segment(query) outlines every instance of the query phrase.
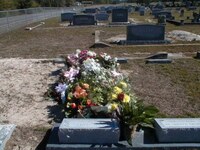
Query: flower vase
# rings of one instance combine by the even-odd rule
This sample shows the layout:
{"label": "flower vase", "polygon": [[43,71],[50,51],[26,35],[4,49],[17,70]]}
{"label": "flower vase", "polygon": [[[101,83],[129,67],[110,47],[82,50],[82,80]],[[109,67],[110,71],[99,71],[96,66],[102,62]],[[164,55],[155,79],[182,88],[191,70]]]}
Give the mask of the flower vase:
{"label": "flower vase", "polygon": [[138,125],[131,125],[124,123],[120,123],[120,141],[127,141],[131,146],[132,144],[132,138],[135,132],[136,132],[137,126]]}

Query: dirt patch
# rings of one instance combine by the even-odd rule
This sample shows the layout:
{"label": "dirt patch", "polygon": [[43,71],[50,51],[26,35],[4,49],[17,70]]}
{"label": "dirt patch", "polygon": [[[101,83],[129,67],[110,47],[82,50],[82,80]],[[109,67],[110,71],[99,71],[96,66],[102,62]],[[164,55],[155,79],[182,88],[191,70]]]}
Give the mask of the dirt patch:
{"label": "dirt patch", "polygon": [[52,127],[53,119],[55,119],[55,115],[59,110],[59,108],[54,108],[56,107],[56,103],[52,101],[46,101],[44,95],[47,90],[49,85],[55,82],[56,76],[50,74],[60,67],[50,62],[43,63],[42,60],[26,59],[0,59],[0,69],[1,73],[0,78],[1,85],[0,88],[0,123],[2,124],[6,123],[13,124],[17,125],[17,128],[14,132],[12,141],[6,149],[8,150],[19,149],[29,150],[30,148],[35,149],[41,141],[46,133],[47,129]]}
{"label": "dirt patch", "polygon": [[182,41],[200,41],[200,35],[185,31],[179,30],[174,30],[170,32],[167,34],[168,39],[169,38],[173,38],[171,39]]}

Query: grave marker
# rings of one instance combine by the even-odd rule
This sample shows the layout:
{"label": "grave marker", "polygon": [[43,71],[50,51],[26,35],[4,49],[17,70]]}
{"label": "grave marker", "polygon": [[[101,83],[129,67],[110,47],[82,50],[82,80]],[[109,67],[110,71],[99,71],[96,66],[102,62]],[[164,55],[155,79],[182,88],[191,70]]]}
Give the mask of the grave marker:
{"label": "grave marker", "polygon": [[72,12],[65,12],[67,13],[62,13],[61,15],[61,19],[62,23],[64,21],[72,21],[73,17],[76,13]]}
{"label": "grave marker", "polygon": [[92,15],[74,15],[73,18],[73,25],[95,25],[96,23],[95,17]]}
{"label": "grave marker", "polygon": [[107,21],[109,17],[109,14],[105,13],[97,13],[96,15],[95,13],[96,20],[101,21]]}
{"label": "grave marker", "polygon": [[155,120],[155,128],[157,137],[159,142],[168,143],[199,143],[200,141],[200,118],[158,118],[156,119]]}
{"label": "grave marker", "polygon": [[152,41],[153,40],[164,40],[165,38],[165,27],[160,25],[153,25],[149,24],[146,24],[142,25],[131,25],[127,26],[127,41],[138,41],[142,40],[143,41],[148,40]]}
{"label": "grave marker", "polygon": [[128,22],[128,9],[124,8],[115,8],[117,9],[113,9],[112,12],[112,22]]}
{"label": "grave marker", "polygon": [[68,119],[63,119],[63,120],[59,128],[58,134],[60,143],[67,143],[86,144],[109,144],[118,143],[120,134],[118,122],[114,119],[81,119],[83,118],[78,119],[74,119],[66,118]]}

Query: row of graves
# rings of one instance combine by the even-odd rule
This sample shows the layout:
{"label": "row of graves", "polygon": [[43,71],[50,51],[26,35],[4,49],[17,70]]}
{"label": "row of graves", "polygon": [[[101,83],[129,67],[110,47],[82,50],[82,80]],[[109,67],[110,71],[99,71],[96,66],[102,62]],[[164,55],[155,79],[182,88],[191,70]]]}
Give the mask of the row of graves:
{"label": "row of graves", "polygon": [[[167,22],[171,23],[175,25],[195,25],[200,24],[200,11],[198,11],[198,7],[192,5],[191,2],[187,1],[183,4],[183,7],[170,8],[166,8],[164,5],[160,4],[155,5],[150,7],[151,11],[151,13],[154,17],[154,18],[158,19],[158,23],[163,24],[165,24]],[[186,17],[185,19],[181,19],[179,20],[172,15],[172,10],[175,9],[177,11],[179,11],[180,15],[179,17],[181,18]],[[189,11],[190,13],[192,10],[192,16],[185,16],[185,11]]]}
{"label": "row of graves", "polygon": [[[124,40],[117,41],[117,44],[125,45],[134,44],[144,44],[155,43],[153,44],[169,43],[169,41],[165,40],[165,26],[161,24],[162,25],[154,24],[134,24],[129,22],[128,19],[129,12],[127,8],[113,8],[111,14],[104,12],[97,12],[96,8],[90,8],[85,10],[85,14],[76,14],[72,12],[69,12],[61,14],[61,20],[64,21],[69,21],[72,27],[73,26],[96,25],[98,25],[99,21],[108,21],[108,20],[111,15],[111,22],[107,25],[110,26],[114,26],[123,25],[127,26],[127,38],[128,39]],[[145,7],[142,6],[138,11],[142,12],[141,15],[144,15]]]}
{"label": "row of graves", "polygon": [[71,24],[69,25],[97,25],[97,23],[99,23],[103,21],[109,21],[110,16],[112,15],[112,21],[110,22],[124,22],[128,23],[128,13],[131,13],[133,10],[133,8],[129,7],[108,7],[106,8],[104,7],[99,8],[101,9],[97,8],[87,8],[80,13],[70,12],[62,13],[61,16],[61,22],[67,21]]}

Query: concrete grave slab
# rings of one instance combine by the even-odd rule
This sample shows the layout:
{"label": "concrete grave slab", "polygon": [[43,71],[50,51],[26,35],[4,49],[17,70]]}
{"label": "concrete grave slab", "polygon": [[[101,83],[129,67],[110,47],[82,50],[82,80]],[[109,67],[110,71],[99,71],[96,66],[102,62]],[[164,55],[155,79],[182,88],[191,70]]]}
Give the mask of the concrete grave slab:
{"label": "concrete grave slab", "polygon": [[120,141],[116,144],[63,144],[59,143],[58,132],[60,124],[55,124],[53,128],[52,129],[48,142],[46,146],[46,150],[75,150],[73,149],[82,150],[86,150],[103,149],[107,149],[120,150],[125,149],[130,150],[131,148],[131,146],[126,142],[128,141]]}

